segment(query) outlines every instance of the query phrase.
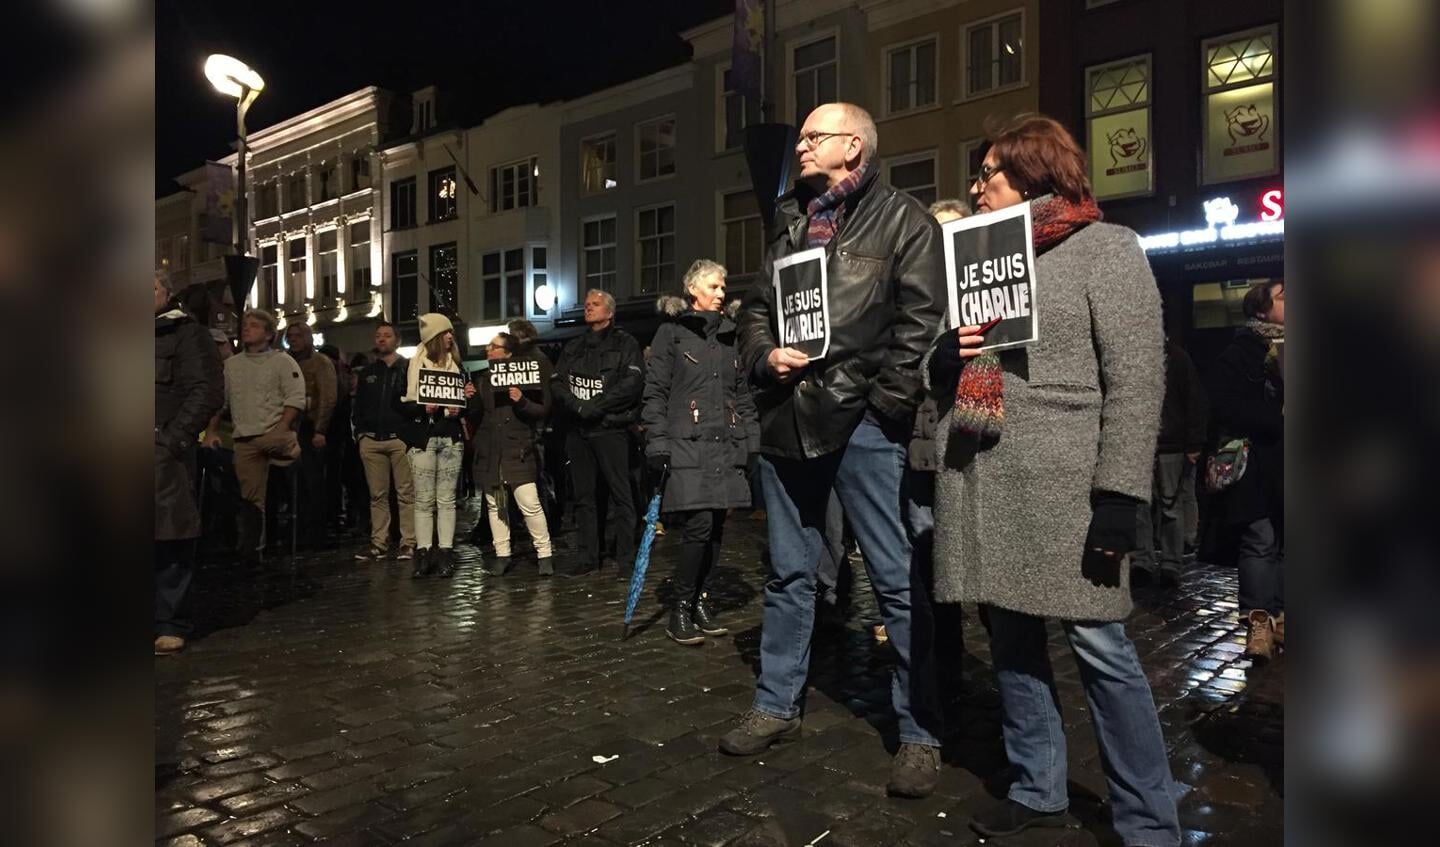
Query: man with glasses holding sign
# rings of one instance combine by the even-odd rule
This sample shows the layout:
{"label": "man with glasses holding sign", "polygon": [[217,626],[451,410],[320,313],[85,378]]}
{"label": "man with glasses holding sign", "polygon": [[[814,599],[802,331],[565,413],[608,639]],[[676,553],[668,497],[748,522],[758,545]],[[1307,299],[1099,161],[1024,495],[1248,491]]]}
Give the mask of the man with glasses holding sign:
{"label": "man with glasses holding sign", "polygon": [[926,797],[938,778],[940,720],[932,657],[933,627],[923,572],[912,572],[912,547],[902,522],[904,454],[922,389],[918,365],[940,328],[945,299],[943,253],[938,225],[918,202],[878,178],[876,128],[870,116],[856,105],[838,103],[821,105],[807,117],[796,146],[802,175],[794,190],[779,198],[772,238],[762,268],[772,284],[753,289],[739,318],[739,349],[754,390],[761,423],[760,474],[767,506],[772,573],[765,586],[760,675],[752,708],[720,742],[722,752],[750,756],[798,735],[814,612],[816,575],[831,490],[838,496],[862,548],[897,665],[891,692],[901,737],[888,788],[897,796]]}

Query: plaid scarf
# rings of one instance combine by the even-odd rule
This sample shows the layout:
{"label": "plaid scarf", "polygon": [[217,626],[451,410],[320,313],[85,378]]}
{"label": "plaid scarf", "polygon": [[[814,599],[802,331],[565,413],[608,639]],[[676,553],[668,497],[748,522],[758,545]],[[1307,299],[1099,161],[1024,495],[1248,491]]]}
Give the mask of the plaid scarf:
{"label": "plaid scarf", "polygon": [[[952,427],[989,440],[998,440],[1004,423],[1003,372],[998,353],[991,351],[966,361],[957,385]],[[1037,256],[1047,251],[1084,226],[1101,219],[1101,213],[1092,197],[1077,204],[1057,195],[1047,195],[1031,202],[1032,234]]]}
{"label": "plaid scarf", "polygon": [[844,202],[851,193],[855,191],[865,178],[873,169],[873,159],[866,162],[857,170],[807,204],[807,213],[809,217],[807,235],[807,248],[826,247],[835,235],[844,211]]}

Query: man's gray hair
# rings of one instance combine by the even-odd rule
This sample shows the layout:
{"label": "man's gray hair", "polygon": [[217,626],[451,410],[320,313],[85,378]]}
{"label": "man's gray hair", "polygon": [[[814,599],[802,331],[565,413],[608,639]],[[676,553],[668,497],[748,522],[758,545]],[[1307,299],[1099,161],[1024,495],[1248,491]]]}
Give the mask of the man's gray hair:
{"label": "man's gray hair", "polygon": [[599,296],[613,315],[616,307],[616,302],[614,298],[610,293],[600,289],[590,289],[586,294],[586,301],[592,296]]}
{"label": "man's gray hair", "polygon": [[710,259],[697,259],[691,265],[684,275],[682,282],[682,287],[686,294],[693,294],[693,288],[702,279],[713,274],[717,274],[723,278],[728,274],[725,267]]}
{"label": "man's gray hair", "polygon": [[261,322],[266,328],[268,333],[273,337],[277,332],[277,321],[273,314],[266,310],[262,309],[249,309],[244,312],[241,319],[242,325],[245,319],[253,318]]}
{"label": "man's gray hair", "polygon": [[870,161],[878,152],[878,131],[873,118],[867,110],[862,107],[852,103],[840,103],[846,120],[855,134],[860,137],[862,144],[861,164]]}
{"label": "man's gray hair", "polygon": [[928,211],[932,217],[937,217],[943,213],[949,213],[961,218],[968,217],[971,213],[967,202],[957,198],[944,198],[936,201],[929,206]]}

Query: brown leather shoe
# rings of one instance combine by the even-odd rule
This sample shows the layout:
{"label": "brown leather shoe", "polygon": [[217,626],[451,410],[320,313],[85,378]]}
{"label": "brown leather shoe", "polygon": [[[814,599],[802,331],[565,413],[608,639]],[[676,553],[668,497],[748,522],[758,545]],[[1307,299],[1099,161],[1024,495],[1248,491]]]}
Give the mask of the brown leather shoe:
{"label": "brown leather shoe", "polygon": [[1257,609],[1251,611],[1247,617],[1249,627],[1246,647],[1244,655],[1257,660],[1270,660],[1274,654],[1274,621],[1268,613],[1263,610]]}
{"label": "brown leather shoe", "polygon": [[173,655],[183,650],[186,643],[184,638],[177,636],[164,635],[166,636],[158,636],[154,641],[154,655],[159,656]]}

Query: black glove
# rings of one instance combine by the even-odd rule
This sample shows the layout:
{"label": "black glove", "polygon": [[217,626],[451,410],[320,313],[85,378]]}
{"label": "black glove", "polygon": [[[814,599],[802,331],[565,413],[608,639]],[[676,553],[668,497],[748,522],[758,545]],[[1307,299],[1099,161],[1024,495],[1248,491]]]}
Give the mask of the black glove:
{"label": "black glove", "polygon": [[1127,554],[1137,548],[1137,530],[1138,510],[1142,505],[1142,501],[1129,496],[1107,491],[1097,491],[1092,494],[1092,517],[1086,542],[1087,552],[1097,549],[1121,555]]}
{"label": "black glove", "polygon": [[668,470],[670,463],[670,458],[669,454],[647,454],[646,461],[647,467],[652,474],[657,477],[661,476]]}
{"label": "black glove", "polygon": [[936,343],[931,360],[931,367],[946,372],[958,371],[963,365],[964,361],[960,356],[959,336],[955,329],[946,329]]}

